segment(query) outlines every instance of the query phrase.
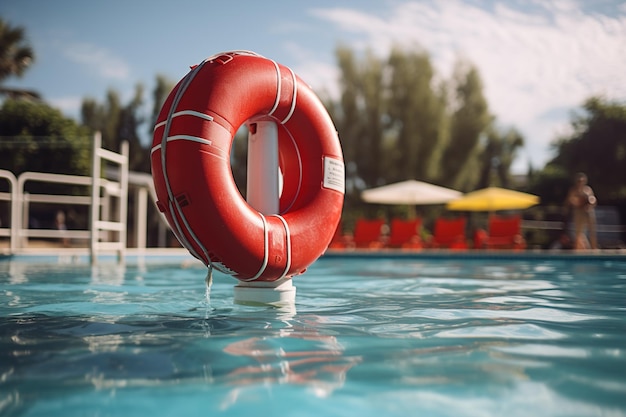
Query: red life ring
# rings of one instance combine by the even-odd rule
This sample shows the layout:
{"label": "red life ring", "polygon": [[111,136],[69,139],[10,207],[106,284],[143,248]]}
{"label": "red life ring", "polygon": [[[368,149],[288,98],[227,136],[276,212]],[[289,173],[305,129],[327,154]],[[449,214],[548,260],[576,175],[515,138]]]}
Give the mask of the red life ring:
{"label": "red life ring", "polygon": [[[193,68],[175,87],[164,103],[155,126],[151,154],[152,173],[160,209],[164,214],[178,240],[196,257],[206,264],[243,281],[273,281],[301,273],[323,254],[332,238],[341,216],[344,191],[344,168],[342,152],[336,130],[327,112],[313,91],[288,68],[271,60],[249,52],[228,52],[208,58]],[[259,120],[274,120],[278,127],[279,164],[283,177],[283,186],[279,202],[279,214],[263,215],[247,203],[238,190],[232,174],[230,159],[231,146],[238,128],[244,124],[251,130]]]}

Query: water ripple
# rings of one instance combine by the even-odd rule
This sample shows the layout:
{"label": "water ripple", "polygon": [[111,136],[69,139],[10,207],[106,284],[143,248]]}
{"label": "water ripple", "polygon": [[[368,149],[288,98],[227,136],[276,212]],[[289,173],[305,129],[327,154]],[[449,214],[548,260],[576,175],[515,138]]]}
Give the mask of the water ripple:
{"label": "water ripple", "polygon": [[233,305],[233,279],[216,273],[209,304],[204,289],[205,269],[170,265],[119,268],[67,266],[0,265],[0,415],[46,416],[107,415],[274,415],[284,407],[292,415],[338,415],[381,416],[534,415],[551,416],[626,415],[624,369],[626,365],[625,297],[626,262],[404,260],[321,259],[296,281],[297,303],[291,310]]}

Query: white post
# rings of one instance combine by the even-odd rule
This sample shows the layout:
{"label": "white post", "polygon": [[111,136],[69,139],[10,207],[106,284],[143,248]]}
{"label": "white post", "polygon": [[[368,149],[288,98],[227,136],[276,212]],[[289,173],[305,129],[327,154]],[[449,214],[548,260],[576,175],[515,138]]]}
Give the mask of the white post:
{"label": "white post", "polygon": [[9,230],[10,242],[10,253],[14,254],[18,247],[18,240],[19,236],[18,231],[20,227],[21,217],[20,207],[22,203],[21,202],[23,192],[19,188],[17,179],[11,171],[0,170],[9,183],[10,189],[10,221],[9,225],[10,231]]}
{"label": "white post", "polygon": [[[265,120],[251,123],[249,127],[248,144],[247,187],[247,202],[258,211],[264,215],[279,214],[279,202],[281,183],[278,156],[278,128],[275,122]],[[293,284],[291,278],[287,277],[273,282],[241,281],[234,288],[234,302],[239,304],[260,305],[272,305],[282,307],[294,307],[296,288]]]}
{"label": "white post", "polygon": [[279,177],[278,154],[278,134],[277,125],[272,121],[258,121],[250,125],[248,139],[247,180],[247,200],[250,205],[263,214],[268,215],[279,213]]}
{"label": "white post", "polygon": [[147,223],[148,191],[145,187],[141,186],[137,188],[136,193],[135,228],[135,240],[137,249],[145,250],[146,247]]}
{"label": "white post", "polygon": [[98,150],[101,146],[101,132],[95,132],[94,137],[92,155],[92,173],[91,196],[90,225],[90,252],[91,264],[94,265],[97,263],[97,248],[99,241],[99,230],[96,223],[100,220],[100,197],[101,169],[100,158],[98,154]]}
{"label": "white post", "polygon": [[121,154],[124,158],[120,164],[119,170],[120,184],[119,209],[119,220],[122,226],[119,234],[120,248],[118,251],[118,263],[123,263],[127,244],[127,228],[128,218],[127,214],[128,208],[128,199],[129,155],[129,141],[123,141],[121,145]]}
{"label": "white post", "polygon": [[18,231],[18,236],[20,236],[19,243],[19,248],[27,248],[29,241],[30,219],[29,213],[30,207],[29,193],[22,190],[21,199],[22,197],[21,225]]}

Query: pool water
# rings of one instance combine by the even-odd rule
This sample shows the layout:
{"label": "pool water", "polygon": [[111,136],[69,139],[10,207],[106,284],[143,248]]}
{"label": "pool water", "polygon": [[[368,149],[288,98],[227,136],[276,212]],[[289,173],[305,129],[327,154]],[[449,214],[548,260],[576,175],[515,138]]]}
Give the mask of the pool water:
{"label": "pool water", "polygon": [[206,269],[188,258],[92,267],[87,265],[13,260],[0,262],[0,415],[5,416],[360,416],[626,416],[626,258],[471,258],[357,257],[323,257],[304,274],[293,279],[298,291],[294,308],[251,307],[233,304],[233,279],[216,272],[208,298],[205,288]]}

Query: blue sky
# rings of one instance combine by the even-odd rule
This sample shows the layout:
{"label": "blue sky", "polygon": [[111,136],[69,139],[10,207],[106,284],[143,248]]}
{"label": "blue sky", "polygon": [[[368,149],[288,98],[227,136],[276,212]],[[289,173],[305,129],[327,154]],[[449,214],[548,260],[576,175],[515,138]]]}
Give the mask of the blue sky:
{"label": "blue sky", "polygon": [[340,42],[360,51],[368,48],[385,58],[394,44],[425,48],[431,55],[439,76],[449,79],[455,61],[461,58],[471,61],[480,70],[491,111],[503,127],[515,127],[525,136],[526,144],[514,166],[514,171],[525,172],[529,163],[539,169],[551,156],[550,143],[559,135],[567,132],[571,115],[590,95],[601,95],[609,99],[626,102],[626,2],[615,0],[412,0],[223,1],[201,0],[54,0],[3,0],[0,4],[0,15],[12,25],[24,27],[37,56],[36,64],[21,79],[13,78],[6,81],[5,85],[35,89],[49,102],[69,116],[77,118],[82,99],[88,96],[104,102],[107,89],[116,89],[126,101],[132,96],[136,83],[144,84],[148,99],[157,74],[163,74],[176,82],[186,74],[190,66],[217,52],[239,49],[251,50],[290,67],[319,93],[336,95],[338,73],[333,53]]}

